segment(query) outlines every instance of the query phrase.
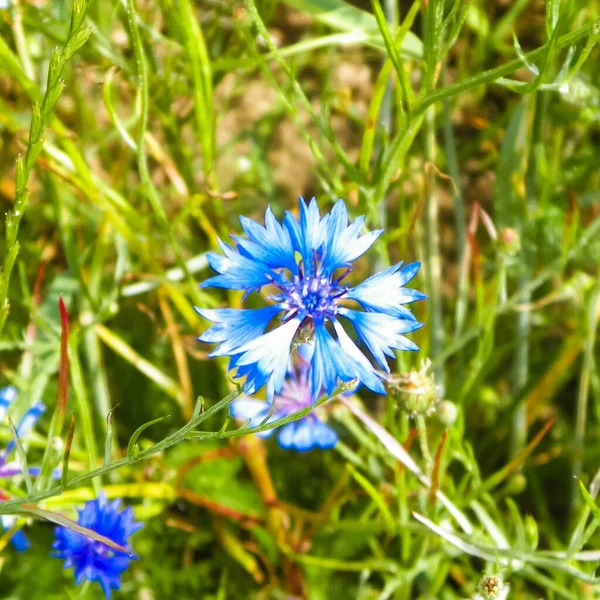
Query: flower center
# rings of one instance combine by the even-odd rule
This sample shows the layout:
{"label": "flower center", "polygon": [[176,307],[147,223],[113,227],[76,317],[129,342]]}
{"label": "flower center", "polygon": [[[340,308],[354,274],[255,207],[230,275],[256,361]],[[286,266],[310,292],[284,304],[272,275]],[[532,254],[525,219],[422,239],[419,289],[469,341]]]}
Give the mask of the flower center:
{"label": "flower center", "polygon": [[91,541],[88,547],[88,551],[92,554],[97,558],[102,558],[111,554],[112,551],[104,544],[100,542],[96,541]]}
{"label": "flower center", "polygon": [[286,289],[287,303],[291,311],[299,315],[303,318],[309,316],[315,319],[320,320],[327,316],[332,316],[336,313],[337,309],[334,301],[339,295],[340,290],[332,285],[328,278],[316,275],[306,277],[296,276]]}

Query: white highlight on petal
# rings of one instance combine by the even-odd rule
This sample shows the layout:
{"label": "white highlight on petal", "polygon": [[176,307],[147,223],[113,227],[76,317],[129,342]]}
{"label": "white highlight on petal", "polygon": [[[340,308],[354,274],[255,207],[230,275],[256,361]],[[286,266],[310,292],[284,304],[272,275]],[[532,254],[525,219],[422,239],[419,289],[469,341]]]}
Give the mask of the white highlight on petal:
{"label": "white highlight on petal", "polygon": [[[242,354],[236,361],[236,366],[256,366],[261,375],[267,379],[267,390],[268,400],[272,401],[273,395],[281,390],[287,369],[291,344],[300,323],[300,319],[292,319],[286,323],[238,348],[236,352]],[[246,393],[254,393],[256,389],[250,389]]]}

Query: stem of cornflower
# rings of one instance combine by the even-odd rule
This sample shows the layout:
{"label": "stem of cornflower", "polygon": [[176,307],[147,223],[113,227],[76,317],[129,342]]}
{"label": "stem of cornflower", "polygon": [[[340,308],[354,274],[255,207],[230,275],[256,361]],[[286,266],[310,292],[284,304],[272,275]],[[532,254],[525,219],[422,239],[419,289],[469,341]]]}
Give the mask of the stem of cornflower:
{"label": "stem of cornflower", "polygon": [[276,493],[268,467],[266,459],[266,450],[262,441],[258,436],[250,435],[243,438],[240,442],[239,446],[243,454],[249,469],[256,483],[267,509],[269,517],[267,521],[269,529],[271,529],[277,540],[281,543],[285,543],[285,536],[284,515],[281,509],[277,505],[278,501]]}
{"label": "stem of cornflower", "polygon": [[89,580],[85,580],[79,588],[79,592],[76,597],[76,600],[82,600],[87,597],[87,593],[89,589],[90,585],[91,582]]}
{"label": "stem of cornflower", "polygon": [[424,415],[420,414],[416,416],[416,422],[419,440],[420,445],[422,454],[424,458],[426,465],[426,472],[431,473],[433,466],[433,462],[431,454],[429,448],[426,423]]}

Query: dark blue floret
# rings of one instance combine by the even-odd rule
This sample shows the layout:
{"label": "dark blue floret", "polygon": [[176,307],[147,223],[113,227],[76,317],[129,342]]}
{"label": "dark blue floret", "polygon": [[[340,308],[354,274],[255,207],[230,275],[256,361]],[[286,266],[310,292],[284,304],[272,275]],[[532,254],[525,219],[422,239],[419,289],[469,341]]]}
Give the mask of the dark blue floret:
{"label": "dark blue floret", "polygon": [[[121,586],[121,576],[135,557],[131,553],[125,554],[116,552],[105,545],[64,527],[56,527],[55,532],[55,541],[52,547],[54,557],[64,559],[64,569],[73,567],[75,579],[78,586],[85,579],[100,584],[106,597],[110,599],[112,590],[119,590]],[[135,521],[131,507],[119,512],[121,501],[117,500],[110,503],[102,492],[97,499],[87,502],[82,510],[78,511],[78,524],[94,531],[108,538],[117,544],[130,551],[129,537],[144,525]]]}

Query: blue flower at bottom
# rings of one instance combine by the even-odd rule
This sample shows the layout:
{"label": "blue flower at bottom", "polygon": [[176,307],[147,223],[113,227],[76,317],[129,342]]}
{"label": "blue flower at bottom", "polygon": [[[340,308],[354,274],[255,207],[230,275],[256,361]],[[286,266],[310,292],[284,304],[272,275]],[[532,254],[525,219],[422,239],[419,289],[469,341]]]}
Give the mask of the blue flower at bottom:
{"label": "blue flower at bottom", "polygon": [[[55,541],[52,546],[53,556],[65,560],[64,569],[73,567],[77,586],[85,579],[100,584],[105,594],[106,598],[110,598],[112,589],[119,590],[121,586],[121,575],[135,557],[116,552],[100,542],[88,538],[83,535],[64,527],[56,527],[55,532]],[[119,512],[121,499],[110,503],[102,492],[97,499],[87,502],[82,510],[78,510],[78,524],[97,532],[129,550],[128,538],[144,526],[135,521],[131,507]]]}
{"label": "blue flower at bottom", "polygon": [[[230,414],[235,418],[249,422],[249,427],[256,427],[264,422],[268,423],[285,417],[313,405],[313,399],[307,379],[306,369],[302,368],[291,372],[284,382],[280,393],[275,396],[272,404],[246,397],[241,398],[233,402],[230,407]],[[277,436],[279,445],[285,449],[291,449],[301,452],[316,448],[325,449],[332,449],[338,441],[338,436],[333,429],[321,421],[313,411],[304,418],[284,425],[280,430]],[[256,434],[264,438],[270,437],[276,429],[271,429]]]}

